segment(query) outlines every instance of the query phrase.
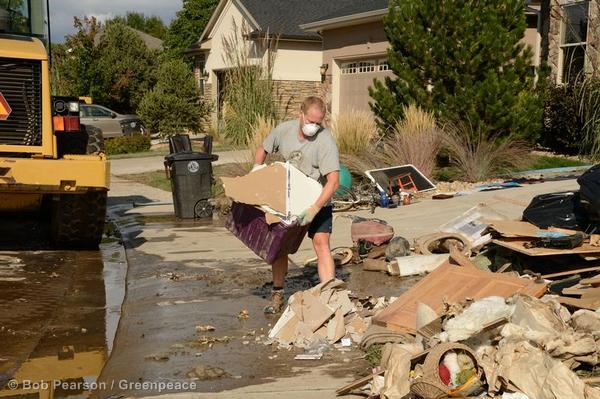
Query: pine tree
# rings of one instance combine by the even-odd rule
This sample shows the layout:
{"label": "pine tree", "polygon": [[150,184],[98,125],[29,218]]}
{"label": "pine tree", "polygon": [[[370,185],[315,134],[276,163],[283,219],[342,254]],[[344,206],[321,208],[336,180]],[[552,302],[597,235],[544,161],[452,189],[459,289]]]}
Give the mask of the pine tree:
{"label": "pine tree", "polygon": [[402,106],[413,103],[435,113],[441,120],[460,121],[470,124],[474,130],[490,135],[514,136],[532,139],[538,134],[541,123],[541,101],[534,90],[534,78],[531,49],[521,43],[526,28],[524,0],[390,0],[389,12],[383,21],[390,45],[388,52],[389,67],[397,75],[392,78],[386,78],[384,82],[376,80],[369,91],[373,100],[371,107],[384,126],[390,126],[402,116]]}

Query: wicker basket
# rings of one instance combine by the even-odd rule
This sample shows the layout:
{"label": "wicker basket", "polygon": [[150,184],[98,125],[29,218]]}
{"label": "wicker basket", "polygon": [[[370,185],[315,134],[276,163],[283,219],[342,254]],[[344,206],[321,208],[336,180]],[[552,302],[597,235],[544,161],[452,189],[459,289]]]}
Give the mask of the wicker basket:
{"label": "wicker basket", "polygon": [[463,396],[464,390],[459,388],[451,391],[442,381],[439,375],[439,365],[446,352],[455,351],[467,353],[473,360],[477,368],[477,374],[478,378],[469,381],[469,393],[472,389],[481,388],[481,378],[483,374],[481,367],[478,366],[479,361],[475,353],[468,347],[464,345],[456,343],[443,343],[434,347],[427,355],[423,364],[423,376],[415,380],[411,385],[411,393],[423,399],[439,399],[451,396]]}

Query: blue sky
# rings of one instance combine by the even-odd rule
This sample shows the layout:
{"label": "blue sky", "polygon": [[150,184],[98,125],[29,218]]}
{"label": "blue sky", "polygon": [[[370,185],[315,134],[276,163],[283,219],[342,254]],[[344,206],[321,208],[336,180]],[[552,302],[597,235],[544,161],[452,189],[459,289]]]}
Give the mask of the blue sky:
{"label": "blue sky", "polygon": [[62,42],[66,34],[73,33],[73,17],[86,15],[91,16],[95,16],[100,20],[104,20],[117,15],[122,15],[129,11],[134,11],[143,13],[146,15],[158,15],[167,24],[174,18],[175,14],[181,7],[182,1],[177,0],[71,0],[49,0],[50,8],[52,42]]}

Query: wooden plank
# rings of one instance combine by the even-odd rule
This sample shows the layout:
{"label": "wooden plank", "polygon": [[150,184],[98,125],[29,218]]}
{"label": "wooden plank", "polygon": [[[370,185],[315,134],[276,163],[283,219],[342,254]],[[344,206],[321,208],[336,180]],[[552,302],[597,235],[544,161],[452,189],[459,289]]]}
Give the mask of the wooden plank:
{"label": "wooden plank", "polygon": [[582,309],[586,309],[590,310],[595,311],[600,307],[600,297],[590,298],[586,299],[582,298],[575,298],[565,297],[559,296],[558,299],[561,304],[570,306]]}
{"label": "wooden plank", "polygon": [[524,245],[532,240],[517,238],[507,238],[502,240],[496,239],[492,240],[492,242],[498,245],[529,256],[546,256],[559,255],[582,254],[600,254],[600,248],[585,243],[581,246],[573,249],[563,249],[541,248],[525,248]]}
{"label": "wooden plank", "polygon": [[587,284],[596,287],[596,286],[600,286],[600,276],[593,276],[595,277],[584,279],[583,279],[579,282],[582,284]]}
{"label": "wooden plank", "polygon": [[489,227],[504,237],[537,237],[540,228],[528,222],[523,221],[505,220],[496,220],[494,221],[488,221]]}
{"label": "wooden plank", "polygon": [[596,271],[600,271],[600,266],[594,266],[596,267],[592,267],[576,269],[560,272],[543,275],[540,277],[544,279],[558,277],[576,274],[581,273]]}
{"label": "wooden plank", "polygon": [[416,312],[417,304],[421,302],[431,307],[440,317],[444,307],[444,301],[452,303],[462,302],[468,299],[479,299],[489,296],[497,296],[508,297],[518,293],[540,297],[546,292],[546,284],[539,284],[531,280],[504,274],[493,273],[469,267],[469,268],[454,266],[447,262],[422,279],[389,306],[373,318],[373,322],[396,331],[416,334]]}

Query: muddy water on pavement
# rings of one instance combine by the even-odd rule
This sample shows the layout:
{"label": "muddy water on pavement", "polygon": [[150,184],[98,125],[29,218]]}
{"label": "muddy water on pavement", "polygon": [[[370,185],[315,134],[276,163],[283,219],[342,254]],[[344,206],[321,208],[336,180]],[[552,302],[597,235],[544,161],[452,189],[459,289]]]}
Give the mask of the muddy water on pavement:
{"label": "muddy water on pavement", "polygon": [[[267,317],[261,312],[270,290],[271,273],[269,266],[257,259],[245,259],[224,261],[202,260],[201,248],[180,248],[196,255],[194,262],[167,262],[159,256],[148,254],[136,249],[140,243],[173,241],[173,251],[178,250],[178,243],[168,231],[186,229],[205,232],[222,228],[218,224],[180,221],[168,216],[132,216],[119,219],[119,224],[127,249],[128,264],[127,295],[113,353],[99,380],[109,388],[95,393],[95,397],[119,394],[136,396],[185,391],[214,392],[263,383],[306,372],[312,367],[327,366],[328,373],[335,376],[355,376],[369,369],[362,352],[357,349],[331,350],[321,360],[303,361],[294,360],[294,356],[303,350],[286,350],[263,344],[269,329],[277,321],[277,317]],[[411,284],[377,273],[363,273],[360,267],[347,267],[338,269],[338,277],[345,279],[352,291],[359,295],[397,295]],[[312,287],[318,280],[316,268],[291,269],[286,284],[286,294]],[[141,238],[140,232],[146,228],[165,232],[161,237]],[[214,331],[197,331],[197,326],[214,326]],[[240,311],[247,311],[248,318],[238,318]]]}
{"label": "muddy water on pavement", "polygon": [[4,218],[0,228],[0,397],[19,398],[43,397],[47,398],[88,397],[87,390],[93,387],[112,349],[112,344],[120,314],[120,306],[124,295],[125,259],[121,245],[115,241],[103,243],[100,251],[50,251],[46,236],[38,224],[35,217],[18,219]]}

